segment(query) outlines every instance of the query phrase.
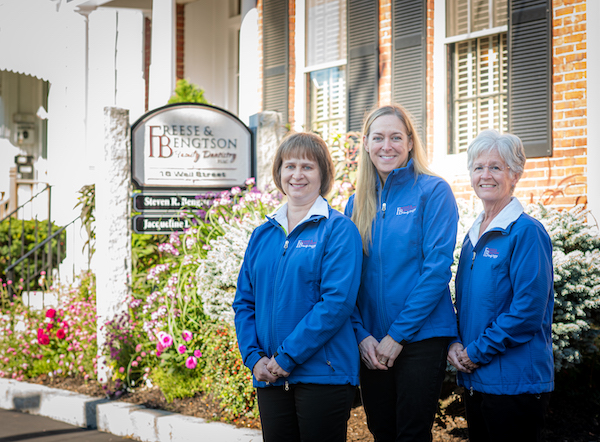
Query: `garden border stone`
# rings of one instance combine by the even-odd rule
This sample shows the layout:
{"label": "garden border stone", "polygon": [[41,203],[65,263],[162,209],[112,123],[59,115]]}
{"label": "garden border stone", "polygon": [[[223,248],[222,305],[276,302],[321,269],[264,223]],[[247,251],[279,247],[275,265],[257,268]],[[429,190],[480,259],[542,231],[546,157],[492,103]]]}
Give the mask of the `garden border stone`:
{"label": "garden border stone", "polygon": [[25,412],[46,417],[80,427],[95,429],[119,436],[123,436],[146,442],[186,442],[195,440],[226,442],[255,442],[262,441],[262,433],[258,430],[238,427],[218,422],[208,422],[203,419],[160,410],[155,410],[124,402],[117,402],[40,385],[0,378],[0,408]]}

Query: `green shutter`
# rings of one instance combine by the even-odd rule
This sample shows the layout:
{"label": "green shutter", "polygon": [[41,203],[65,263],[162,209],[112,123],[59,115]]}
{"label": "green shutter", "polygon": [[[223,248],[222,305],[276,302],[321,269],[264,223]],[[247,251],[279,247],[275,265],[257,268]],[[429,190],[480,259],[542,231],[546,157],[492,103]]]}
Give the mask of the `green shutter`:
{"label": "green shutter", "polygon": [[413,116],[423,143],[426,143],[426,59],[426,0],[393,0],[392,26],[393,48],[392,57],[392,100],[406,108]]}
{"label": "green shutter", "polygon": [[347,79],[347,131],[361,131],[364,115],[378,103],[378,33],[379,15],[378,2],[374,0],[348,0],[347,9]]}
{"label": "green shutter", "polygon": [[289,86],[288,73],[288,19],[287,0],[263,0],[263,109],[267,111],[276,111],[281,113],[284,122],[288,122],[288,90]]}
{"label": "green shutter", "polygon": [[509,131],[521,138],[528,158],[552,156],[552,128],[551,89],[552,85],[551,14],[550,0],[511,0],[509,16]]}

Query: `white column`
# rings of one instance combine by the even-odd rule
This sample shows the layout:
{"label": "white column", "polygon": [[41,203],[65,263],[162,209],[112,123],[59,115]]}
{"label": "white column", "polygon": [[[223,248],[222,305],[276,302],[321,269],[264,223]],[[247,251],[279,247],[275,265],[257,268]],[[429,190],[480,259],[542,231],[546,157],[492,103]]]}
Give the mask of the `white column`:
{"label": "white column", "polygon": [[600,137],[600,95],[600,80],[596,77],[596,73],[600,72],[600,46],[596,43],[600,42],[600,26],[596,26],[600,21],[600,1],[588,0],[587,5],[587,91],[587,102],[588,106],[587,113],[587,123],[588,133],[587,154],[588,206],[595,218],[589,221],[600,223],[600,172]]}
{"label": "white column", "polygon": [[176,38],[176,4],[175,0],[153,0],[152,5],[151,55],[149,86],[149,108],[153,109],[166,105],[175,88],[176,60],[176,48],[175,44]]}
{"label": "white column", "polygon": [[275,153],[285,133],[285,129],[283,125],[281,113],[270,111],[263,111],[250,117],[250,127],[254,130],[256,137],[256,162],[257,166],[256,177],[256,184],[259,189],[263,191],[275,190],[275,186],[272,179],[272,166]]}
{"label": "white column", "polygon": [[[104,114],[104,159],[101,165],[101,172],[97,176],[102,177],[96,184],[96,206],[97,260],[96,280],[97,322],[97,337],[99,356],[106,339],[104,324],[126,309],[130,292],[131,258],[131,208],[130,145],[129,114],[128,110],[112,107],[104,107]],[[98,380],[103,383],[107,382],[110,374],[103,357],[98,360]]]}
{"label": "white column", "polygon": [[242,22],[240,30],[239,65],[239,117],[244,123],[248,125],[250,120],[250,116],[256,114],[260,110],[259,105],[260,101],[259,90],[259,57],[258,34],[258,13],[254,5],[254,0],[243,0],[242,5]]}

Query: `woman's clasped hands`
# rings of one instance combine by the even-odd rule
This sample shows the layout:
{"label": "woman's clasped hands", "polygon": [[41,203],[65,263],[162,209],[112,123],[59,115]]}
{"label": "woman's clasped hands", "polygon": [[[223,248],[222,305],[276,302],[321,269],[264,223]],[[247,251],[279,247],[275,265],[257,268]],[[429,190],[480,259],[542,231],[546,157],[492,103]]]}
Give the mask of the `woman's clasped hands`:
{"label": "woman's clasped hands", "polygon": [[466,373],[471,373],[480,366],[470,360],[467,351],[460,342],[456,342],[451,345],[449,349],[447,358],[450,363],[459,371]]}
{"label": "woman's clasped hands", "polygon": [[268,357],[264,356],[256,363],[253,369],[253,373],[257,381],[272,383],[276,382],[278,378],[283,377],[287,377],[291,374],[282,369],[276,361],[273,356],[270,360]]}
{"label": "woman's clasped hands", "polygon": [[402,351],[403,347],[400,343],[397,342],[387,334],[379,343],[371,334],[359,344],[359,348],[362,361],[363,361],[369,370],[387,370],[393,366],[396,359]]}

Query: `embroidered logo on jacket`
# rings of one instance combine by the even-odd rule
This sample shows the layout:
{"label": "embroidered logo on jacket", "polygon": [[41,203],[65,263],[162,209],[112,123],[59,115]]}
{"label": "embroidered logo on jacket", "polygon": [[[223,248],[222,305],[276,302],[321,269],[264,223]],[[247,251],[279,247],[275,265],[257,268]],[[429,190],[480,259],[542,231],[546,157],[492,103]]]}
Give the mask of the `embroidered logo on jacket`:
{"label": "embroidered logo on jacket", "polygon": [[411,205],[407,205],[409,206],[398,207],[396,211],[396,215],[406,215],[412,213],[416,211],[416,206]]}
{"label": "embroidered logo on jacket", "polygon": [[315,241],[311,240],[298,240],[296,248],[315,248],[317,243]]}
{"label": "embroidered logo on jacket", "polygon": [[486,247],[484,250],[483,257],[491,258],[496,259],[499,257],[499,254],[497,249],[491,248]]}

